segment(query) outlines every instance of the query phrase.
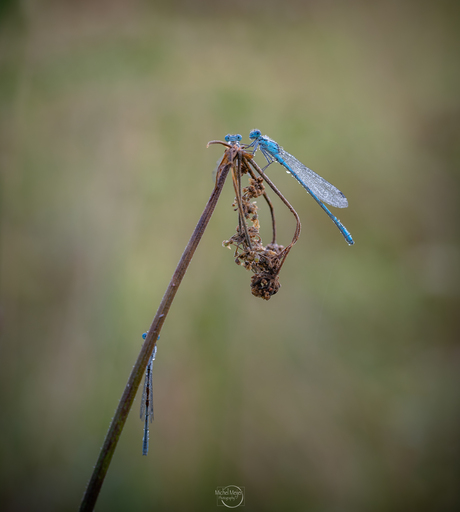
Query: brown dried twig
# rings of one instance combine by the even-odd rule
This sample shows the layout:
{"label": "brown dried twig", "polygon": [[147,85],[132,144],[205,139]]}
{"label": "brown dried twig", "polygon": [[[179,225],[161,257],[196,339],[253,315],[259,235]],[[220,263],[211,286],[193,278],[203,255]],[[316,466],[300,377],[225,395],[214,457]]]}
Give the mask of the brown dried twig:
{"label": "brown dried twig", "polygon": [[235,167],[235,162],[240,151],[237,147],[233,147],[225,144],[227,148],[218,170],[215,187],[192,235],[185,249],[167,288],[131,373],[107,434],[98,459],[82,500],[80,511],[92,511],[94,507],[122,431],[131,408],[150,357],[154,349],[158,337],[174,298],[214,210],[222,190],[225,181],[229,171]]}

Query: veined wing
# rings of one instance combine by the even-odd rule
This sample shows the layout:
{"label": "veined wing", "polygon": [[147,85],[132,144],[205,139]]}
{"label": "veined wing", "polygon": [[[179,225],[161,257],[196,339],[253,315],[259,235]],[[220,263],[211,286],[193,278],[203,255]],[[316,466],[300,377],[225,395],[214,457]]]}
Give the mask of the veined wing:
{"label": "veined wing", "polygon": [[141,402],[140,416],[143,420],[147,414],[148,415],[151,423],[153,419],[153,382],[152,373],[153,360],[151,359],[148,365],[145,377],[144,387]]}
{"label": "veined wing", "polygon": [[285,151],[282,147],[279,147],[279,155],[292,170],[299,182],[310,189],[321,201],[335,207],[341,208],[345,208],[349,205],[347,199],[343,193],[331,184],[303,164],[293,156]]}

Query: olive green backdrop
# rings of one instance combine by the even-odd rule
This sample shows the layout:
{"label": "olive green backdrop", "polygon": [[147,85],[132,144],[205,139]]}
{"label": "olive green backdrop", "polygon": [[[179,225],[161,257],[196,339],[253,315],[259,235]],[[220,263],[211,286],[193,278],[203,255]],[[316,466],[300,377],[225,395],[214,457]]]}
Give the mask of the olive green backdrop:
{"label": "olive green backdrop", "polygon": [[[303,230],[282,271],[280,292],[267,303],[250,295],[250,273],[234,264],[232,253],[220,244],[232,235],[238,220],[231,206],[235,194],[229,182],[183,282],[161,334],[154,374],[155,413],[149,457],[141,457],[142,426],[138,397],[121,438],[98,502],[98,511],[216,510],[215,488],[231,484],[246,488],[245,511],[454,511],[460,506],[458,478],[460,454],[459,204],[460,120],[459,18],[453,2],[185,1],[179,2],[8,2],[1,9],[0,91],[2,192],[1,223],[1,366],[0,495],[2,511],[76,510],[119,398],[157,306],[213,186],[212,171],[223,150],[206,142],[239,132],[247,142],[250,129],[259,128],[346,194],[350,208],[335,212],[351,232],[357,244],[351,248],[306,192],[275,163],[267,172],[299,212]],[[276,201],[281,244],[290,242],[294,228],[292,216]],[[268,243],[271,223],[260,200],[263,239]]]}

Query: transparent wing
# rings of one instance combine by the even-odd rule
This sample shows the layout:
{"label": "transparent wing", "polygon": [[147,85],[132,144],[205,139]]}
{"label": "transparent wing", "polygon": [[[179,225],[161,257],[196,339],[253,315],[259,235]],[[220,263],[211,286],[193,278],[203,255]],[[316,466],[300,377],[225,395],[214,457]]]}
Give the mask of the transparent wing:
{"label": "transparent wing", "polygon": [[146,406],[148,406],[148,404],[146,404],[148,395],[149,395],[148,386],[148,379],[147,374],[144,379],[144,386],[141,401],[140,413],[140,417],[143,421],[145,418],[146,410]]}
{"label": "transparent wing", "polygon": [[140,414],[141,420],[149,416],[150,422],[153,420],[153,358],[151,358],[147,367],[145,378],[144,387],[141,402]]}
{"label": "transparent wing", "polygon": [[340,208],[345,208],[349,205],[347,199],[343,193],[334,186],[300,162],[295,157],[288,153],[281,147],[279,147],[279,155],[292,170],[294,176],[304,187],[308,187],[320,200],[332,206]]}

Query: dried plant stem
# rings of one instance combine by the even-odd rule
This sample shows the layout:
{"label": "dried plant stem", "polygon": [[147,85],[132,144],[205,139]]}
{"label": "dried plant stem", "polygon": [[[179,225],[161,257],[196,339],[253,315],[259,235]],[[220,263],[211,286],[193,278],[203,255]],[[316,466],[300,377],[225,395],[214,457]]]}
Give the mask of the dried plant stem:
{"label": "dried plant stem", "polygon": [[[272,222],[272,244],[276,244],[276,223],[273,204],[272,203],[269,197],[266,192],[263,192],[263,196],[265,200],[266,201],[270,211]],[[256,176],[254,172],[249,165],[246,165],[246,167],[247,171],[254,180],[256,180]]]}
{"label": "dried plant stem", "polygon": [[81,503],[80,511],[92,511],[94,507],[117,444],[136,395],[139,386],[156,343],[157,339],[176,293],[189,264],[207,226],[218,200],[226,178],[235,161],[238,154],[238,148],[228,146],[217,174],[215,187],[192,235],[184,251],[161,302],[130,376],[108,431],[97,462]]}
{"label": "dried plant stem", "polygon": [[288,208],[294,216],[296,220],[296,228],[293,239],[289,245],[284,249],[282,259],[278,269],[278,274],[289,252],[293,246],[297,241],[300,235],[301,227],[300,219],[297,213],[293,207],[281,193],[273,183],[253,159],[247,159],[247,161],[257,172],[277,195]]}
{"label": "dried plant stem", "polygon": [[244,231],[247,245],[252,251],[252,246],[248,232],[241,200],[241,161],[238,157],[238,170],[235,174],[235,169],[232,169],[232,179],[235,192],[236,199],[239,215],[239,224],[240,230]]}

